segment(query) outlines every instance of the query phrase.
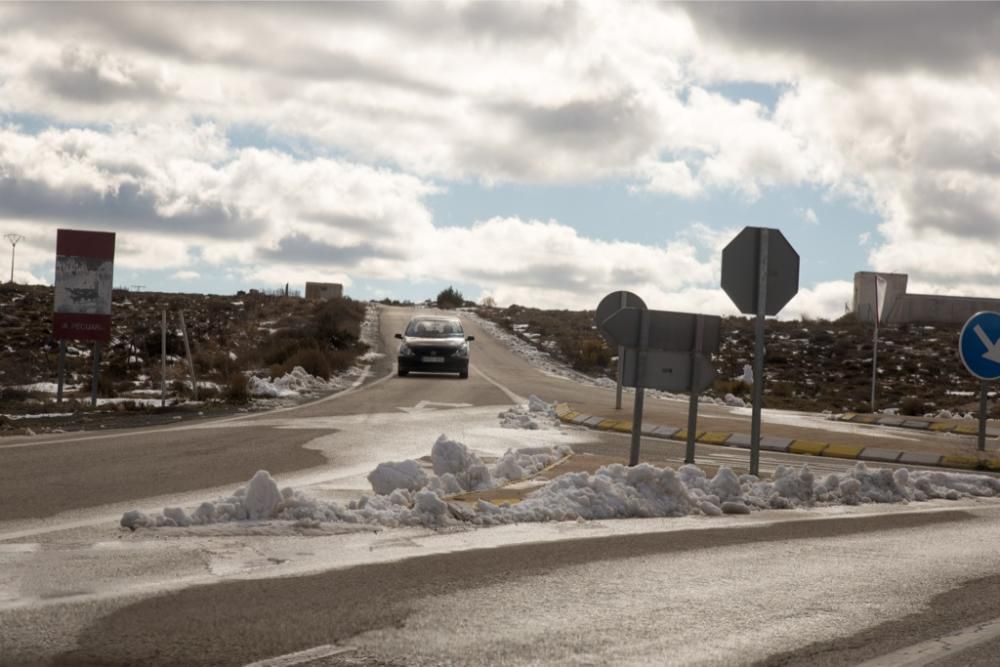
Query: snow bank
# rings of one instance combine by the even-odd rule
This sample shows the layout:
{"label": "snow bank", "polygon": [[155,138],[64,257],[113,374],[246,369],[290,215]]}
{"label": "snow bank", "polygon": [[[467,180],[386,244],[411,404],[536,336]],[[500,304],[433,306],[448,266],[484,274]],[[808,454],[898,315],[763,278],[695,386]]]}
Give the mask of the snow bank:
{"label": "snow bank", "polygon": [[710,479],[700,467],[686,464],[676,470],[643,464],[631,468],[617,463],[592,472],[567,473],[556,478],[514,505],[497,505],[480,499],[473,507],[450,500],[449,494],[525,479],[571,452],[566,446],[510,450],[489,467],[463,444],[441,436],[432,448],[432,475],[417,461],[381,463],[369,477],[376,495],[363,497],[344,506],[288,488],[280,490],[267,471],[259,471],[248,484],[229,497],[203,503],[188,515],[182,508],[170,507],[152,516],[133,509],[122,516],[121,525],[128,528],[186,526],[237,521],[288,521],[306,527],[327,523],[364,524],[392,527],[403,526],[495,525],[522,522],[734,514],[746,514],[756,510],[802,508],[823,505],[855,505],[863,503],[901,503],[933,500],[1000,496],[1000,478],[967,473],[871,468],[862,463],[843,473],[832,473],[818,480],[807,464],[797,468],[779,465],[771,479],[739,474],[724,466]]}
{"label": "snow bank", "polygon": [[565,445],[508,450],[491,469],[463,444],[441,435],[432,448],[431,462],[435,475],[429,475],[417,460],[380,463],[368,478],[376,495],[363,497],[345,506],[311,497],[290,488],[280,490],[268,471],[258,471],[247,486],[236,490],[232,496],[203,503],[188,516],[182,508],[168,507],[158,514],[148,515],[135,509],[123,514],[120,524],[128,529],[201,525],[239,521],[283,520],[305,526],[333,522],[390,526],[421,526],[438,527],[453,523],[475,522],[475,517],[457,505],[447,502],[446,496],[464,491],[489,489],[495,485],[527,478],[571,453],[571,449]]}
{"label": "snow bank", "polygon": [[534,395],[530,395],[527,404],[514,407],[498,414],[501,423],[501,427],[506,428],[527,429],[532,430],[558,428],[560,422],[555,410],[555,404],[549,404]]}

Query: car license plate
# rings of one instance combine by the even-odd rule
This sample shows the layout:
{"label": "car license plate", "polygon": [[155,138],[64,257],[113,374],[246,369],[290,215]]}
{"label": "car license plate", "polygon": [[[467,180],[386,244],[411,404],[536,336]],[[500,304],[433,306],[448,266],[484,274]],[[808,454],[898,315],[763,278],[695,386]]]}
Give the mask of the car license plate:
{"label": "car license plate", "polygon": [[421,360],[425,363],[442,363],[446,360],[442,357],[430,356],[424,356]]}

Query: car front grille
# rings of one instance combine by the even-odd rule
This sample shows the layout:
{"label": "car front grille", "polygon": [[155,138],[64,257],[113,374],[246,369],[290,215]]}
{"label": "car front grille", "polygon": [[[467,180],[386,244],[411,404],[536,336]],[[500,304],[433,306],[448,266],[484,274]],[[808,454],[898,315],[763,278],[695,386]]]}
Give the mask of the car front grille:
{"label": "car front grille", "polygon": [[450,357],[455,352],[455,348],[431,347],[417,347],[412,349],[415,354],[421,356],[425,356]]}

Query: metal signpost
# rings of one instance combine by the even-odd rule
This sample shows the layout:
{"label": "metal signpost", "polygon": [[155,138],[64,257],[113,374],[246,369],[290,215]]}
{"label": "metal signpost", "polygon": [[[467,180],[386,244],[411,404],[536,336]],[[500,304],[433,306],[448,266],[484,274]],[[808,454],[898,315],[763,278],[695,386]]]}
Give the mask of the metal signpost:
{"label": "metal signpost", "polygon": [[742,313],[755,315],[755,344],[753,376],[750,474],[759,475],[760,417],[763,391],[764,323],[766,315],[775,315],[798,293],[799,256],[778,229],[746,227],[726,246],[722,253],[721,286]]}
{"label": "metal signpost", "polygon": [[641,437],[644,391],[646,387],[668,391],[690,391],[687,450],[685,461],[693,464],[698,401],[698,394],[711,385],[715,377],[715,371],[707,355],[718,352],[720,336],[721,319],[716,316],[650,310],[626,307],[618,310],[600,324],[602,332],[612,343],[624,348],[621,368],[622,384],[636,388],[629,466],[638,464]]}
{"label": "metal signpost", "polygon": [[[617,291],[609,294],[602,299],[597,308],[595,315],[595,322],[599,330],[610,343],[614,344],[601,327],[603,322],[618,310],[622,308],[631,307],[645,309],[646,305],[641,298],[631,292],[625,291]],[[622,399],[622,368],[624,352],[624,347],[619,345],[617,349],[616,398],[615,409],[621,409]]]}
{"label": "metal signpost", "polygon": [[875,302],[874,325],[872,377],[871,398],[871,410],[873,414],[876,410],[877,363],[878,355],[878,346],[879,326],[884,310],[884,305],[887,286],[887,281],[882,277],[876,274],[875,279]]}
{"label": "metal signpost", "polygon": [[[94,342],[93,360],[94,366],[91,393],[91,403],[96,406],[96,392],[99,372],[100,342],[110,340],[115,233],[57,229],[54,297],[53,336],[61,342],[60,357],[64,356],[65,340],[88,340]],[[64,382],[64,363],[60,363],[59,386]]]}
{"label": "metal signpost", "polygon": [[980,379],[980,396],[978,442],[978,449],[983,452],[985,448],[988,381],[1000,379],[1000,313],[992,312],[980,312],[969,318],[964,325],[959,336],[959,351],[960,357],[967,370],[974,376]]}

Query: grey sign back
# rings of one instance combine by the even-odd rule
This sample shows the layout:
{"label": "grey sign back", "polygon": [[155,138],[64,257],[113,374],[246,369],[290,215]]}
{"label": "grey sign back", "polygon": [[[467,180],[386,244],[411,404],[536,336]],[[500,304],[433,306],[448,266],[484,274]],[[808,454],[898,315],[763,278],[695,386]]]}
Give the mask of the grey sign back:
{"label": "grey sign back", "polygon": [[[705,354],[719,353],[721,318],[717,316],[655,310],[646,312],[649,319],[649,349],[689,352],[695,350]],[[604,330],[614,344],[630,348],[639,347],[639,320],[640,310],[636,308],[625,308],[617,311],[603,322]],[[698,317],[703,318],[703,334],[699,345],[695,339]]]}
{"label": "grey sign back", "polygon": [[603,298],[598,305],[595,314],[595,323],[599,331],[610,344],[617,345],[608,335],[602,324],[616,312],[623,307],[628,307],[642,309],[646,309],[646,305],[642,299],[634,293],[622,290],[610,293]]}
{"label": "grey sign back", "polygon": [[[708,357],[702,354],[694,354],[687,352],[659,350],[648,350],[641,383],[646,388],[672,392],[691,391],[699,393],[712,385],[716,377],[716,372]],[[639,352],[635,349],[626,349],[623,370],[623,381],[626,386],[636,386],[638,378]],[[698,366],[692,369],[692,362]],[[692,374],[697,369],[697,375]]]}
{"label": "grey sign back", "polygon": [[[747,314],[757,314],[762,227],[745,227],[725,248],[722,253],[721,286],[741,312]],[[778,229],[767,229],[767,277],[765,307],[765,315],[775,315],[798,293],[799,277],[799,256]]]}

